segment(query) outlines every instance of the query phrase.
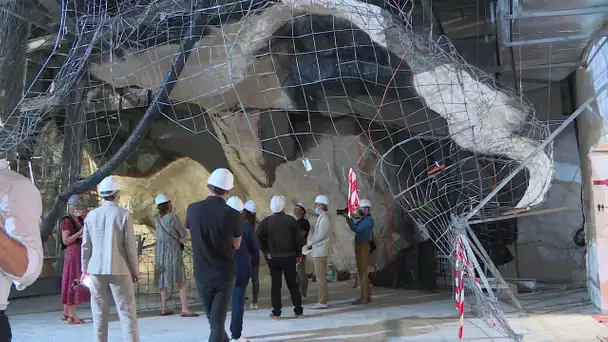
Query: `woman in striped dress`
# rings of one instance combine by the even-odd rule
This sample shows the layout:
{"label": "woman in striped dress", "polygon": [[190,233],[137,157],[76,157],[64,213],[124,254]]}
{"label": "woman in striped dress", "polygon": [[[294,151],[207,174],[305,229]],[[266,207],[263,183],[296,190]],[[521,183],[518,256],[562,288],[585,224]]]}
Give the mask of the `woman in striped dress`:
{"label": "woman in striped dress", "polygon": [[184,240],[187,236],[187,232],[176,215],[172,211],[172,204],[168,197],[163,194],[159,194],[155,200],[159,215],[157,216],[155,224],[156,232],[155,275],[155,282],[160,291],[162,308],[161,315],[164,316],[174,314],[168,307],[167,300],[167,288],[177,285],[179,289],[179,293],[181,304],[181,317],[197,317],[199,315],[189,310],[188,301],[185,285],[186,278],[183,257]]}

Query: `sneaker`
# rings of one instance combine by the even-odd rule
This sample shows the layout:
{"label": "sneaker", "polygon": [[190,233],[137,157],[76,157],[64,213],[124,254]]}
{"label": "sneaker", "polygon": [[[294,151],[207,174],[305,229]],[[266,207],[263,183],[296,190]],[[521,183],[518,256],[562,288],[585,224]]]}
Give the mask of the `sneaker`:
{"label": "sneaker", "polygon": [[250,309],[252,310],[256,310],[258,309],[258,305],[257,303],[254,303],[250,304]]}
{"label": "sneaker", "polygon": [[236,339],[232,339],[232,341],[241,342],[246,342],[250,341],[246,338],[242,336],[240,338]]}
{"label": "sneaker", "polygon": [[314,305],[310,308],[315,309],[326,309],[330,306],[328,304],[318,303]]}
{"label": "sneaker", "polygon": [[281,316],[274,315],[273,313],[270,313],[269,317],[273,319],[280,319]]}

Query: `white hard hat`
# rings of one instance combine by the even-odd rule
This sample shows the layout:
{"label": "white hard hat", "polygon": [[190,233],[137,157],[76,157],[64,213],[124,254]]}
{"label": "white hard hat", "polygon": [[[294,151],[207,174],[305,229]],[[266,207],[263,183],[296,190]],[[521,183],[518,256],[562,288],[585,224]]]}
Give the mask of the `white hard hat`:
{"label": "white hard hat", "polygon": [[307,209],[306,209],[304,204],[302,203],[298,203],[297,202],[296,207],[300,207],[303,211],[304,209],[305,214],[307,211]]}
{"label": "white hard hat", "polygon": [[156,196],[155,201],[155,205],[160,205],[160,204],[169,202],[171,200],[164,194],[160,194]]}
{"label": "white hard hat", "polygon": [[207,184],[218,188],[224,190],[228,191],[233,188],[234,178],[232,173],[228,169],[222,168],[218,168],[213,171],[207,180]]}
{"label": "white hard hat", "polygon": [[366,199],[361,199],[359,202],[359,207],[362,208],[372,208],[371,201],[370,201]]}
{"label": "white hard hat", "polygon": [[315,199],[314,203],[315,202],[317,204],[329,205],[329,200],[327,196],[325,195],[318,195]]}
{"label": "white hard hat", "polygon": [[271,211],[274,213],[282,212],[285,206],[285,201],[284,197],[279,195],[276,195],[271,198],[270,205]]}
{"label": "white hard hat", "polygon": [[244,207],[242,200],[236,196],[231,196],[226,202],[226,204],[235,210],[241,213]]}
{"label": "white hard hat", "polygon": [[256,213],[256,203],[252,200],[248,200],[245,204],[244,209],[250,212],[251,213]]}
{"label": "white hard hat", "polygon": [[109,176],[105,178],[99,183],[98,190],[103,193],[112,193],[112,194],[120,190],[120,185],[117,179],[116,180],[113,176]]}

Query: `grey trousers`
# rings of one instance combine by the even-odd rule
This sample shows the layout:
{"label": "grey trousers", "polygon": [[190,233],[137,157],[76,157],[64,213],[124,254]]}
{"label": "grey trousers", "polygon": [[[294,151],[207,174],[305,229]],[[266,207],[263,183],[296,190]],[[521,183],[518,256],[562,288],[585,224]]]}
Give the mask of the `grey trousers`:
{"label": "grey trousers", "polygon": [[307,295],[308,283],[308,276],[306,270],[306,256],[303,256],[301,261],[298,267],[298,272],[297,272],[299,284],[300,292],[302,297],[306,297]]}
{"label": "grey trousers", "polygon": [[128,276],[104,275],[91,275],[91,306],[93,319],[94,333],[94,341],[99,342],[108,342],[108,332],[109,310],[110,301],[108,297],[108,287],[110,289],[116,305],[121,326],[122,338],[123,342],[140,342],[136,310],[136,304],[134,288],[132,277]]}

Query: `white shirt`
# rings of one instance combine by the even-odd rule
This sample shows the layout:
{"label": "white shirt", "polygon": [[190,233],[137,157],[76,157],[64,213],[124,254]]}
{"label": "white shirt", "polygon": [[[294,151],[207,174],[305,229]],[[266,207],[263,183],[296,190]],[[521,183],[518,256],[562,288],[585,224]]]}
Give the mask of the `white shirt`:
{"label": "white shirt", "polygon": [[139,266],[134,228],[131,215],[128,210],[120,207],[114,202],[106,201],[103,205],[89,213],[84,222],[81,250],[82,266],[82,272],[98,275],[123,275],[133,276],[139,274]]}
{"label": "white shirt", "polygon": [[42,213],[42,204],[40,192],[31,181],[19,174],[10,170],[6,159],[0,159],[0,227],[9,237],[25,246],[27,251],[28,263],[26,271],[21,278],[8,273],[0,268],[0,310],[5,310],[8,304],[8,299],[12,283],[14,283],[17,290],[22,291],[39,277],[42,268],[43,258],[43,250],[39,227]]}

